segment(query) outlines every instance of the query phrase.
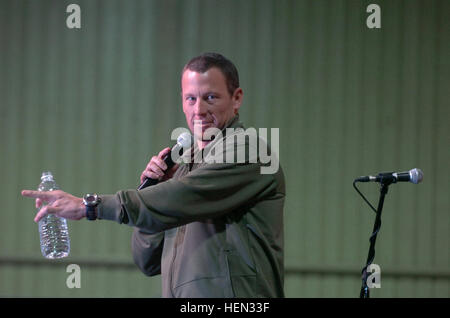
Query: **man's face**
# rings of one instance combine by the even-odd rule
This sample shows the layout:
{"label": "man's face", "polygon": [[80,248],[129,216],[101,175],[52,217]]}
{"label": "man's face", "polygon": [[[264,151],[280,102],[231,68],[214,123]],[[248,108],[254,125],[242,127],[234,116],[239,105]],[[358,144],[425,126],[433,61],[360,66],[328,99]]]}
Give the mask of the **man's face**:
{"label": "man's face", "polygon": [[[194,134],[194,121],[201,121],[202,135],[207,128],[215,127],[213,128],[223,129],[229,120],[236,115],[241,104],[243,93],[241,88],[237,88],[231,96],[228,90],[225,77],[218,68],[214,67],[208,70],[204,73],[198,73],[187,69],[183,74],[181,83],[182,87],[182,96],[183,110],[185,114],[187,123],[192,133]],[[198,141],[201,136],[194,136]]]}

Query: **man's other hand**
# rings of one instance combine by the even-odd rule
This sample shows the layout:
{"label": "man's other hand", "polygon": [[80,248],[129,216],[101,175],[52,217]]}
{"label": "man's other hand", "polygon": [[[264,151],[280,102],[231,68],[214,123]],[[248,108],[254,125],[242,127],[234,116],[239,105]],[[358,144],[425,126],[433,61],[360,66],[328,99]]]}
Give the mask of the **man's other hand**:
{"label": "man's other hand", "polygon": [[38,222],[44,217],[49,214],[54,214],[57,216],[72,220],[79,220],[85,217],[86,209],[82,199],[60,190],[50,191],[42,191],[24,190],[20,193],[25,197],[36,198],[35,202],[36,208],[40,208],[44,202],[48,204],[39,210],[34,219],[35,222]]}
{"label": "man's other hand", "polygon": [[161,181],[165,181],[171,178],[180,165],[175,164],[171,169],[167,171],[167,166],[163,159],[167,155],[171,152],[171,148],[167,147],[160,152],[157,156],[153,156],[145,169],[142,173],[140,177],[141,184],[146,179],[144,178],[149,178]]}

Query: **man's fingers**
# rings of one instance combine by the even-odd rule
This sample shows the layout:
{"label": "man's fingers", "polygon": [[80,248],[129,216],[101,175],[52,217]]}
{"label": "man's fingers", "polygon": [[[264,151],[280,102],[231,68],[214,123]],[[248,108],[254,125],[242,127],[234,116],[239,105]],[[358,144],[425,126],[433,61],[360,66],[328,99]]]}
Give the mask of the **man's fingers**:
{"label": "man's fingers", "polygon": [[35,200],[35,205],[38,210],[42,205],[43,203],[43,200],[38,198]]}
{"label": "man's fingers", "polygon": [[160,177],[161,176],[151,171],[147,170],[146,169],[143,173],[143,180],[144,178],[159,179]]}
{"label": "man's fingers", "polygon": [[154,156],[148,164],[146,168],[146,170],[150,170],[151,171],[155,170],[155,166],[158,169],[165,170],[167,169],[167,165],[161,158]]}
{"label": "man's fingers", "polygon": [[156,158],[153,162],[154,165],[164,173],[164,171],[168,168],[166,163],[161,159],[160,158]]}
{"label": "man's fingers", "polygon": [[168,147],[166,148],[161,151],[160,152],[158,155],[159,158],[163,158],[166,155],[172,150],[170,149],[172,148]]}
{"label": "man's fingers", "polygon": [[[40,208],[44,202],[52,202],[56,199],[58,194],[56,191],[52,191],[53,193],[49,191],[22,190],[21,194],[26,197],[35,198],[35,204],[36,208]],[[42,218],[49,214],[54,214],[58,212],[58,208],[48,205],[39,210],[34,219],[35,222],[39,222]]]}
{"label": "man's fingers", "polygon": [[50,193],[50,191],[40,191],[28,190],[24,190],[21,192],[22,196],[39,199],[41,199],[45,201],[49,201],[52,197],[52,196]]}
{"label": "man's fingers", "polygon": [[141,177],[141,184],[147,178],[155,179],[159,179],[160,177],[160,175],[151,170],[149,170],[148,168],[142,172]]}
{"label": "man's fingers", "polygon": [[36,223],[40,221],[43,218],[49,214],[56,214],[58,210],[59,209],[54,207],[48,206],[46,206],[40,210],[36,215],[34,219],[34,220]]}
{"label": "man's fingers", "polygon": [[22,190],[22,193],[21,191],[22,196],[30,197],[35,198],[41,197],[38,195],[43,193],[42,192],[30,190]]}
{"label": "man's fingers", "polygon": [[167,165],[160,159],[156,157],[153,157],[149,164],[147,166],[145,170],[145,171],[152,172],[160,176],[162,176],[165,174],[164,170],[167,169]]}

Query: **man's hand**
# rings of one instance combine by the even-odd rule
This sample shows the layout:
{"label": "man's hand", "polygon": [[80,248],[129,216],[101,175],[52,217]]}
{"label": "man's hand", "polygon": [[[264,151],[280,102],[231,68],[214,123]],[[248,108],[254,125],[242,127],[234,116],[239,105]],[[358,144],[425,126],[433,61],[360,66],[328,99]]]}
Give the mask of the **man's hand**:
{"label": "man's hand", "polygon": [[36,199],[36,208],[40,208],[45,201],[49,204],[39,210],[34,219],[35,222],[38,222],[44,217],[49,214],[54,214],[57,216],[72,220],[79,220],[85,217],[86,210],[82,199],[60,190],[50,191],[40,191],[24,190],[20,193],[24,196],[34,198]]}
{"label": "man's hand", "polygon": [[165,181],[171,178],[180,165],[176,164],[169,170],[166,172],[167,166],[163,159],[166,155],[170,153],[171,148],[167,147],[160,152],[157,156],[153,156],[148,164],[146,168],[142,173],[140,177],[141,184],[146,178],[156,179],[160,181]]}

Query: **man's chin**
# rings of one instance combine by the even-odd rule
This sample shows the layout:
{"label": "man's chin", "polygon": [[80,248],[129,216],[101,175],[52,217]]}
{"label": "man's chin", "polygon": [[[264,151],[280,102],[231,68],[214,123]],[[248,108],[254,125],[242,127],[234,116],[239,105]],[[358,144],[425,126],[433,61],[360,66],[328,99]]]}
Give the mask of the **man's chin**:
{"label": "man's chin", "polygon": [[213,126],[210,127],[206,127],[205,129],[202,129],[201,135],[197,133],[195,133],[193,134],[194,138],[196,141],[200,141],[204,143],[206,142],[206,143],[211,141],[214,140],[217,134],[220,134],[221,130]]}
{"label": "man's chin", "polygon": [[[196,137],[197,139],[197,135],[201,132],[202,135],[208,135],[212,133],[215,133],[218,129],[220,132],[220,129],[214,126],[216,125],[213,124],[208,124],[199,126],[201,125],[194,126],[193,133]],[[191,131],[192,133],[192,130]]]}

